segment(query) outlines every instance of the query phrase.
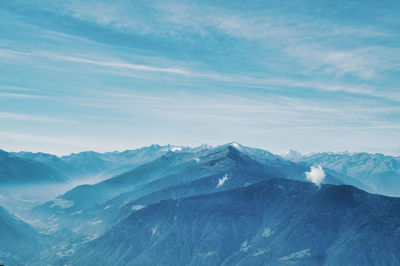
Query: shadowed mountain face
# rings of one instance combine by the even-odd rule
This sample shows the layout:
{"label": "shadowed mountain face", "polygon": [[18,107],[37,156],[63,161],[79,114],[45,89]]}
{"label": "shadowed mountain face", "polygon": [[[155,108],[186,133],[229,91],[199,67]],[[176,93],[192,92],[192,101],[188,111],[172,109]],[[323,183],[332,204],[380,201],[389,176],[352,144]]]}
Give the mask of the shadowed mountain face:
{"label": "shadowed mountain face", "polygon": [[36,256],[38,251],[40,251],[39,235],[30,226],[19,219],[0,206],[0,264],[9,265],[25,265],[32,257]]}
{"label": "shadowed mountain face", "polygon": [[[94,205],[103,203],[112,198],[124,192],[130,192],[125,196],[123,201],[135,199],[151,193],[160,190],[212,176],[217,178],[211,192],[213,192],[218,183],[218,179],[226,176],[228,180],[223,188],[230,188],[244,186],[270,178],[290,178],[294,179],[305,180],[304,172],[308,169],[306,168],[285,160],[274,158],[272,162],[270,160],[258,161],[254,160],[247,155],[236,148],[229,145],[209,150],[202,150],[195,152],[170,152],[149,163],[146,163],[132,170],[94,185],[85,185],[79,186],[69,191],[57,200],[72,203],[67,206],[54,204],[54,202],[50,202],[41,207],[42,210],[46,208],[51,209],[52,214],[57,210],[64,213],[71,213],[85,209]],[[341,181],[329,176],[327,178],[328,182],[340,184]],[[220,186],[221,188],[225,181]]]}
{"label": "shadowed mountain face", "polygon": [[297,162],[303,162],[309,164],[318,164],[322,166],[351,177],[363,184],[366,188],[373,192],[391,196],[400,196],[400,157],[386,156],[382,154],[356,153],[357,154],[341,153],[318,153],[304,156],[289,157]]}
{"label": "shadowed mountain face", "polygon": [[26,159],[40,163],[44,164],[60,173],[69,178],[78,175],[80,171],[76,168],[65,162],[55,155],[43,153],[39,152],[40,153],[24,152],[20,152],[16,153],[12,153],[15,155],[21,158]]}
{"label": "shadowed mountain face", "polygon": [[[140,166],[123,174],[94,185],[85,185],[76,187],[53,201],[48,202],[34,209],[33,213],[36,218],[44,219],[52,225],[55,219],[59,229],[64,228],[79,234],[92,235],[102,233],[138,209],[142,208],[165,199],[186,197],[203,194],[207,194],[240,187],[244,187],[265,180],[276,178],[288,178],[298,180],[307,180],[304,173],[309,168],[299,165],[268,153],[263,158],[256,149],[256,153],[250,150],[244,152],[244,147],[239,148],[232,145],[225,145],[212,149],[202,150],[194,152],[170,152],[151,162]],[[342,184],[343,182],[327,174],[325,182],[336,184]]]}
{"label": "shadowed mountain face", "polygon": [[200,146],[196,148],[181,147],[170,145],[152,145],[134,150],[128,150],[121,152],[112,152],[100,153],[92,151],[83,152],[66,156],[58,157],[54,155],[43,153],[22,152],[12,153],[17,157],[37,162],[46,165],[56,171],[57,171],[70,179],[74,179],[96,177],[101,180],[104,180],[131,170],[142,164],[153,160],[165,154],[170,151],[191,151],[204,149],[208,146]]}
{"label": "shadowed mountain face", "polygon": [[243,188],[189,198],[163,201],[139,210],[121,222],[101,237],[87,244],[69,261],[73,264],[123,265],[285,265],[289,264],[312,265],[398,265],[400,250],[400,199],[368,194],[353,187],[324,185],[320,189],[313,184],[295,181],[274,179]]}
{"label": "shadowed mountain face", "polygon": [[[133,168],[147,162],[151,161],[165,154],[170,151],[189,151],[193,148],[185,147],[179,147],[171,145],[152,145],[134,150],[128,150],[121,152],[114,152],[100,153],[89,151],[91,152],[83,152],[61,157],[61,160],[78,169],[84,174],[89,175],[104,175],[103,178],[109,178],[133,169]],[[200,147],[193,149],[202,149]]]}
{"label": "shadowed mountain face", "polygon": [[42,163],[26,159],[21,158],[7,152],[0,150],[0,184],[33,184],[44,183],[65,182],[65,176],[53,169],[46,165]]}
{"label": "shadowed mountain face", "polygon": [[310,165],[319,163],[289,161],[263,150],[245,147],[234,142],[214,148],[203,146],[195,149],[154,145],[133,151],[106,153],[87,152],[72,156],[70,162],[44,154],[18,154],[32,159],[15,158],[41,164],[65,166],[70,163],[88,168],[87,173],[97,168],[101,175],[123,172],[103,181],[90,185],[80,185],[58,197],[34,208],[27,217],[40,233],[41,242],[46,242],[38,255],[29,259],[29,265],[261,265],[391,265],[399,263],[399,199],[369,194],[346,184],[351,184],[365,189],[364,184],[344,173],[324,167],[321,171],[325,177],[320,188],[307,180],[306,173],[311,173]]}

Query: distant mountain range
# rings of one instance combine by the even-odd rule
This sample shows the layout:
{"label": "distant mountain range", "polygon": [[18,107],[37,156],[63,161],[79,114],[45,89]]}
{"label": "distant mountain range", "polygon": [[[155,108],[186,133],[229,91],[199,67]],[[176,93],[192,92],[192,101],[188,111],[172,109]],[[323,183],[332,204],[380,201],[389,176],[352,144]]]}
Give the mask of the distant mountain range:
{"label": "distant mountain range", "polygon": [[[153,145],[135,150],[105,153],[85,152],[62,157],[41,153],[0,153],[1,166],[11,174],[2,177],[15,178],[19,184],[15,190],[11,187],[5,195],[0,188],[0,202],[7,203],[11,211],[17,212],[22,206],[14,206],[4,198],[32,189],[41,195],[46,195],[53,184],[81,181],[95,177],[99,182],[78,185],[47,202],[27,200],[20,194],[21,202],[30,212],[23,217],[28,224],[24,223],[7,211],[0,209],[0,236],[4,233],[11,245],[0,243],[0,248],[7,256],[0,256],[0,263],[36,265],[270,265],[395,265],[400,263],[400,199],[371,194],[363,191],[400,193],[396,186],[399,182],[398,158],[376,154],[324,153],[305,155],[292,151],[280,156],[261,149],[246,147],[234,142],[216,147],[204,145],[196,148]],[[18,246],[17,235],[36,248],[21,252],[12,248]],[[29,173],[42,173],[39,178]]]}
{"label": "distant mountain range", "polygon": [[[50,154],[25,152],[9,153],[0,150],[0,183],[8,183],[6,184],[33,182],[63,182],[88,178],[96,178],[100,181],[125,173],[144,163],[149,162],[169,152],[189,152],[213,149],[209,146],[205,145],[194,148],[169,145],[151,145],[140,149],[117,152],[98,153],[90,151],[59,157]],[[394,196],[400,196],[400,157],[389,156],[381,154],[359,153],[350,153],[346,152],[338,153],[315,153],[304,155],[294,150],[290,150],[281,156],[275,155],[264,150],[246,147],[236,143],[230,143],[226,145],[236,145],[243,153],[247,153],[253,159],[257,161],[263,160],[272,162],[283,159],[308,166],[316,164],[326,168],[326,171],[342,180],[347,179],[344,183],[350,184],[373,193]]]}
{"label": "distant mountain range", "polygon": [[[309,168],[283,159],[264,151],[260,150],[229,145],[224,145],[211,149],[205,149],[188,152],[169,152],[155,160],[141,165],[135,169],[93,185],[86,185],[78,186],[61,196],[34,209],[34,214],[46,219],[56,219],[67,227],[71,227],[70,221],[78,221],[79,226],[76,231],[88,232],[92,230],[82,225],[82,216],[86,222],[91,223],[94,218],[99,219],[104,216],[104,208],[107,208],[107,215],[116,211],[117,215],[111,215],[110,224],[102,222],[99,226],[108,227],[123,218],[127,208],[131,211],[134,205],[150,204],[165,199],[211,193],[234,188],[247,186],[265,180],[275,178],[285,178],[306,181],[305,173]],[[334,184],[346,184],[346,182],[328,174],[323,182]],[[259,153],[265,153],[264,157]]]}
{"label": "distant mountain range", "polygon": [[368,191],[391,196],[400,196],[400,157],[389,156],[381,154],[359,153],[350,153],[346,152],[338,153],[330,153],[326,152],[322,153],[316,153],[304,155],[294,151],[290,151],[282,156],[287,159],[298,163],[317,164],[345,175],[352,177],[364,185]]}
{"label": "distant mountain range", "polygon": [[[100,153],[92,151],[83,152],[66,156],[58,157],[55,155],[43,153],[22,152],[8,153],[1,151],[11,157],[23,159],[31,162],[35,162],[43,166],[44,165],[50,168],[53,174],[66,177],[69,180],[92,177],[97,177],[100,179],[105,179],[132,169],[141,164],[153,160],[170,151],[182,151],[202,149],[204,145],[196,148],[182,147],[171,145],[153,145],[133,150],[128,150],[121,152],[112,152]],[[52,182],[53,180],[44,176],[43,179]],[[13,167],[17,171],[19,167]],[[1,153],[0,158],[1,161]]]}
{"label": "distant mountain range", "polygon": [[64,182],[66,178],[64,175],[58,172],[46,164],[38,161],[19,157],[13,154],[0,150],[0,184],[4,185],[9,184],[27,184],[59,182]]}

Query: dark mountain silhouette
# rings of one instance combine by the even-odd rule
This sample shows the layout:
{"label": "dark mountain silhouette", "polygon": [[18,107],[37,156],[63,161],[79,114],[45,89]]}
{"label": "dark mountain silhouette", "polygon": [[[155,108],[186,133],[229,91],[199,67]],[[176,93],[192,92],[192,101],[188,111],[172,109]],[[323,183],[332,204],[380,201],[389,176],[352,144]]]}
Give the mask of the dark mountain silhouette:
{"label": "dark mountain silhouette", "polygon": [[323,185],[320,189],[313,184],[291,180],[273,179],[242,188],[193,197],[162,201],[144,208],[134,213],[97,239],[87,244],[74,256],[70,259],[70,263],[109,265],[285,265],[289,264],[312,265],[398,265],[400,261],[400,199],[369,194],[353,187],[344,185]]}

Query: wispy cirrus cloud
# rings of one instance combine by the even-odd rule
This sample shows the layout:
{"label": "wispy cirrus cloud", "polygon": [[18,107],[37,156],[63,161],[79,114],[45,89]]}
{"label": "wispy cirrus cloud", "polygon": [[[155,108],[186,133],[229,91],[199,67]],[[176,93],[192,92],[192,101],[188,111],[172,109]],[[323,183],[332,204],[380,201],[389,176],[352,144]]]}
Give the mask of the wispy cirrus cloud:
{"label": "wispy cirrus cloud", "polygon": [[[204,123],[229,124],[233,123],[242,125],[244,128],[259,125],[281,126],[317,128],[333,128],[337,127],[354,128],[388,128],[393,123],[377,124],[380,116],[389,115],[400,111],[400,109],[383,105],[372,110],[359,103],[354,103],[350,106],[340,101],[329,103],[323,100],[319,101],[278,96],[272,97],[255,97],[234,95],[228,94],[212,93],[212,95],[196,95],[196,101],[193,101],[192,96],[184,93],[169,93],[156,96],[133,90],[118,91],[115,89],[111,92],[98,93],[98,99],[93,99],[89,102],[85,99],[71,99],[74,104],[107,110],[112,110],[117,113],[123,114],[127,119],[137,117],[138,115],[147,117],[151,120],[182,121],[189,123]],[[331,121],[327,125],[325,121]]]}
{"label": "wispy cirrus cloud", "polygon": [[0,144],[2,148],[11,151],[29,151],[33,151],[48,152],[54,154],[61,155],[65,155],[77,149],[93,149],[95,146],[98,149],[105,149],[102,145],[105,140],[92,138],[88,139],[83,139],[75,137],[67,136],[58,136],[42,134],[38,134],[32,133],[33,134],[10,131],[6,131],[0,130]]}
{"label": "wispy cirrus cloud", "polygon": [[3,142],[11,142],[15,141],[26,142],[30,142],[54,144],[78,145],[79,145],[79,142],[72,140],[67,140],[69,139],[59,137],[59,138],[52,136],[35,135],[31,134],[23,134],[14,132],[4,131],[0,131],[0,143]]}
{"label": "wispy cirrus cloud", "polygon": [[318,27],[315,23],[307,22],[298,23],[295,18],[291,18],[281,14],[279,17],[270,12],[260,11],[238,11],[231,8],[203,3],[170,1],[157,2],[153,1],[139,4],[127,1],[121,1],[117,4],[106,1],[89,1],[52,2],[48,2],[48,9],[68,14],[76,19],[84,20],[103,25],[144,34],[160,34],[175,35],[184,31],[196,32],[201,35],[210,34],[216,30],[228,35],[253,39],[269,39],[273,36],[289,37],[294,36],[306,38],[311,38],[304,35],[305,32],[311,32],[320,36],[338,36],[342,35],[373,36],[390,36],[390,32],[386,32],[370,26],[357,26],[322,23]]}
{"label": "wispy cirrus cloud", "polygon": [[[311,81],[303,78],[267,78],[238,74],[232,74],[216,72],[203,72],[192,68],[174,67],[178,63],[171,60],[162,59],[162,66],[147,64],[139,64],[118,58],[111,55],[101,55],[95,54],[83,55],[78,53],[60,54],[43,50],[21,51],[4,49],[0,50],[4,54],[13,53],[17,55],[22,64],[35,58],[39,58],[54,61],[96,66],[102,68],[90,70],[121,76],[149,79],[170,79],[170,76],[153,76],[159,74],[173,75],[194,80],[211,80],[256,88],[275,90],[282,88],[287,88],[291,90],[295,88],[310,89],[332,92],[342,92],[390,99],[396,101],[400,101],[400,93],[395,90],[388,91],[384,88],[339,81],[333,81],[324,77],[321,73],[343,76],[349,73],[368,79],[379,71],[398,68],[396,62],[389,61],[397,57],[396,50],[383,49],[382,53],[387,60],[375,58],[373,54],[380,51],[378,47],[372,47],[358,51],[327,51],[315,49],[308,50],[307,46],[287,49],[288,53],[292,54],[308,67],[306,71],[312,74],[319,73],[319,77],[314,77]],[[0,97],[31,98],[44,98],[49,96],[24,93],[5,92],[0,93]],[[152,63],[157,62],[157,57],[147,59]],[[143,75],[137,73],[150,73],[151,75]],[[17,58],[13,61],[17,63]],[[164,65],[172,65],[170,67]]]}
{"label": "wispy cirrus cloud", "polygon": [[18,120],[25,121],[37,122],[56,123],[73,123],[73,121],[49,117],[45,116],[41,116],[25,114],[16,113],[4,112],[0,112],[0,119]]}
{"label": "wispy cirrus cloud", "polygon": [[[368,10],[368,3],[355,11],[354,4],[332,6],[322,2],[303,2],[304,8],[276,2],[260,1],[250,4],[237,1],[162,1],[118,1],[87,0],[79,1],[28,0],[5,2],[0,11],[2,38],[0,42],[0,83],[13,84],[16,88],[0,88],[2,127],[19,134],[27,123],[33,133],[54,136],[77,134],[86,140],[99,135],[106,139],[117,134],[121,146],[135,138],[139,144],[157,142],[161,138],[180,141],[185,140],[188,145],[207,135],[210,130],[216,133],[209,139],[214,143],[223,139],[253,142],[271,141],[283,145],[320,142],[321,147],[343,147],[345,140],[350,148],[374,140],[375,146],[385,147],[397,142],[400,94],[398,79],[400,53],[397,45],[399,35],[395,28],[397,17],[391,10]],[[78,123],[64,127],[51,119],[66,120],[72,116]],[[33,137],[31,143],[42,141]],[[365,12],[373,16],[364,19]],[[49,123],[43,133],[44,122]],[[48,15],[43,20],[43,11]]]}
{"label": "wispy cirrus cloud", "polygon": [[41,98],[45,98],[48,96],[38,95],[30,94],[20,93],[2,92],[0,92],[0,98],[14,98],[25,99]]}
{"label": "wispy cirrus cloud", "polygon": [[17,91],[27,91],[32,92],[34,91],[36,92],[39,91],[31,88],[21,87],[5,85],[0,85],[0,90]]}
{"label": "wispy cirrus cloud", "polygon": [[394,69],[400,71],[400,66],[399,62],[400,56],[400,50],[395,48],[381,47],[378,46],[364,47],[357,49],[336,50],[329,48],[324,48],[320,46],[306,46],[290,46],[285,50],[292,56],[299,59],[302,63],[306,65],[311,73],[321,73],[327,75],[331,75],[338,78],[347,75],[354,75],[365,80],[369,80],[376,77],[378,73],[387,70],[392,70]]}
{"label": "wispy cirrus cloud", "polygon": [[129,69],[134,70],[148,72],[154,72],[174,74],[187,76],[190,75],[194,75],[194,74],[184,69],[175,68],[159,67],[152,66],[139,64],[135,64],[121,61],[105,61],[82,58],[70,56],[66,56],[54,54],[44,54],[44,56],[53,59],[64,61],[81,63],[101,66],[115,68]]}
{"label": "wispy cirrus cloud", "polygon": [[[363,46],[353,49],[342,49],[332,44],[331,39],[342,39],[348,42],[356,36],[360,38],[377,37],[391,37],[391,33],[376,29],[370,26],[353,26],[324,24],[320,27],[313,23],[304,22],[299,24],[295,19],[285,17],[279,18],[275,16],[263,14],[256,15],[252,14],[237,14],[219,8],[195,4],[171,2],[158,3],[150,7],[156,10],[158,23],[151,23],[150,30],[146,28],[145,33],[153,33],[162,34],[169,32],[174,35],[186,32],[196,32],[201,35],[207,35],[217,31],[226,35],[264,43],[266,40],[269,44],[267,50],[276,43],[282,46],[284,53],[303,64],[308,66],[310,70],[316,70],[334,78],[340,78],[346,75],[352,75],[365,80],[375,78],[381,71],[394,68],[399,69],[400,50],[396,48],[390,48],[382,46]],[[97,21],[109,25],[120,27],[131,27],[135,30],[145,23],[133,22],[138,19],[121,15],[125,12],[111,8],[107,15],[101,12]],[[79,18],[84,18],[86,8],[78,8]],[[103,3],[98,9],[102,10],[107,6]],[[164,26],[173,30],[166,31]],[[99,18],[108,18],[103,20]]]}

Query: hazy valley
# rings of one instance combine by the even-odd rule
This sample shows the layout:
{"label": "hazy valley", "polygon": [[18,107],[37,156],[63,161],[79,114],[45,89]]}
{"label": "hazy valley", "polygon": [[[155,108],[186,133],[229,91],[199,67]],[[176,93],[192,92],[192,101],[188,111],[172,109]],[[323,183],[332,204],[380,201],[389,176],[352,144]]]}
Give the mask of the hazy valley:
{"label": "hazy valley", "polygon": [[[13,153],[1,152],[0,165],[0,178],[1,232],[3,240],[0,245],[0,261],[6,265],[245,265],[337,265],[349,263],[356,265],[394,265],[399,263],[400,226],[400,192],[399,157],[376,154],[323,153],[304,155],[291,151],[280,156],[261,149],[246,147],[235,142],[215,147],[204,145],[195,148],[154,145],[134,150],[104,153],[86,152],[60,157],[48,154],[23,152]],[[391,246],[382,250],[381,245]]]}

